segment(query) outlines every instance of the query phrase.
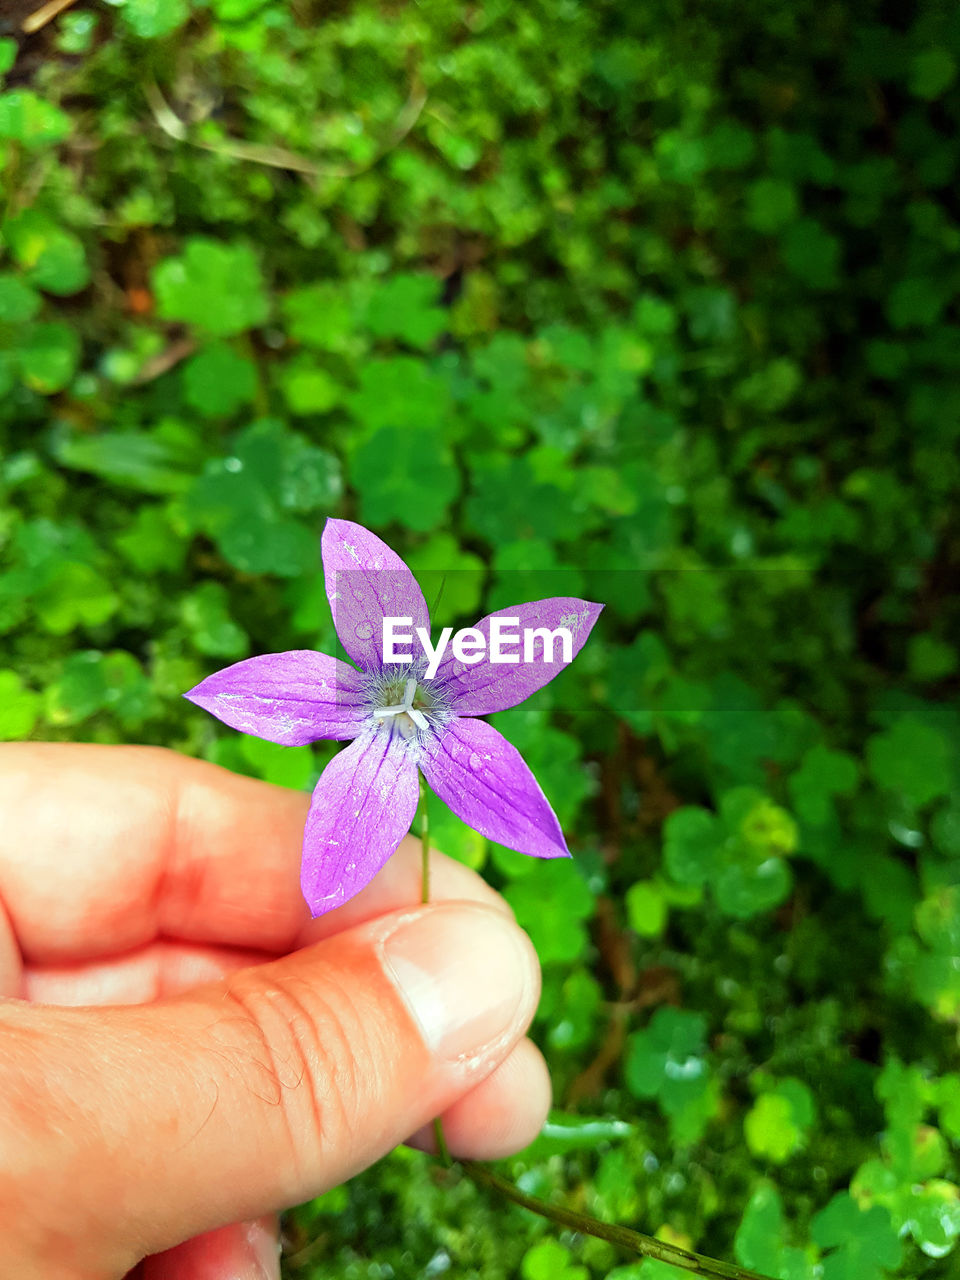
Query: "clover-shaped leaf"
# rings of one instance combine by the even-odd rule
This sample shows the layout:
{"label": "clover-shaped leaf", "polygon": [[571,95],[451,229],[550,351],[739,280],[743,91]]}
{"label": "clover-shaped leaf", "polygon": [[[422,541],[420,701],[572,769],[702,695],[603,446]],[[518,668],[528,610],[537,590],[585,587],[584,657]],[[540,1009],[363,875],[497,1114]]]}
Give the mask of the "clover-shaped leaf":
{"label": "clover-shaped leaf", "polygon": [[227,343],[215,342],[204,348],[184,365],[182,372],[185,400],[206,417],[218,417],[231,415],[242,406],[251,402],[256,394],[257,382],[256,366],[251,360],[238,354]]}
{"label": "clover-shaped leaf", "polygon": [[796,849],[797,831],[791,815],[754,788],[734,788],[724,794],[718,816],[699,806],[684,806],[671,813],[664,824],[664,867],[679,885],[710,886],[723,913],[745,919],[782,902],[791,888],[791,874],[784,859]]}
{"label": "clover-shaped leaf", "polygon": [[633,1033],[628,1039],[624,1071],[628,1087],[635,1096],[642,1098],[656,1098],[670,1122],[671,1132],[677,1142],[690,1142],[698,1139],[716,1110],[717,1093],[706,1058],[706,1021],[703,1015],[686,1010],[664,1007],[657,1010],[646,1029]]}
{"label": "clover-shaped leaf", "polygon": [[256,254],[246,245],[225,243],[202,237],[192,237],[187,242],[182,255],[165,259],[153,270],[152,281],[159,315],[165,319],[183,321],[218,338],[241,333],[263,323],[269,314],[269,304]]}
{"label": "clover-shaped leaf", "polygon": [[747,1143],[753,1153],[781,1164],[803,1148],[815,1118],[815,1110],[812,1092],[803,1082],[794,1078],[785,1078],[768,1090],[762,1092],[744,1119],[744,1131]]}
{"label": "clover-shaped leaf", "polygon": [[3,223],[2,234],[16,262],[25,270],[27,280],[41,290],[60,296],[75,294],[89,283],[90,275],[83,246],[78,237],[38,209],[27,209]]}
{"label": "clover-shaped leaf", "polygon": [[68,136],[72,127],[70,117],[54,105],[28,89],[15,89],[5,93],[0,92],[0,140],[11,140],[30,150],[58,143]]}
{"label": "clover-shaped leaf", "polygon": [[834,1196],[827,1206],[814,1217],[811,1224],[811,1234],[821,1248],[834,1250],[823,1259],[823,1280],[882,1280],[885,1271],[899,1267],[903,1249],[891,1222],[889,1212],[879,1204],[862,1211],[849,1193],[843,1192]]}
{"label": "clover-shaped leaf", "polygon": [[746,1267],[783,1280],[815,1280],[819,1270],[809,1252],[785,1243],[785,1224],[781,1197],[773,1185],[764,1181],[756,1186],[745,1208],[735,1239],[735,1250],[738,1261]]}
{"label": "clover-shaped leaf", "polygon": [[447,311],[437,305],[442,286],[441,281],[432,276],[420,273],[397,273],[376,287],[369,300],[364,317],[368,329],[375,337],[400,339],[412,347],[425,348],[433,343],[448,323]]}
{"label": "clover-shaped leaf", "polygon": [[867,763],[872,777],[882,787],[900,796],[910,805],[921,807],[949,791],[953,775],[948,742],[939,730],[915,718],[904,716],[888,730],[870,737],[867,744]]}
{"label": "clover-shaped leaf", "polygon": [[814,746],[805,753],[799,769],[790,776],[789,789],[794,809],[802,821],[814,826],[824,826],[834,817],[833,796],[851,794],[856,787],[858,775],[857,764],[853,757],[845,753],[832,750],[822,743]]}
{"label": "clover-shaped leaf", "polygon": [[380,525],[398,521],[419,532],[430,531],[442,522],[451,503],[460,491],[460,477],[444,432],[436,428],[424,427],[418,430],[394,426],[385,426],[376,430],[356,447],[350,463],[350,475],[361,496],[362,514],[368,523]]}

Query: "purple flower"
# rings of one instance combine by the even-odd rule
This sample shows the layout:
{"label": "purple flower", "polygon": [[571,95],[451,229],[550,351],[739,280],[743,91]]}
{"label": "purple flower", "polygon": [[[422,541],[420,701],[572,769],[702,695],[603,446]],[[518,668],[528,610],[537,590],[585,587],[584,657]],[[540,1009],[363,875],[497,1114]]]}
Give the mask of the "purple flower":
{"label": "purple flower", "polygon": [[[496,662],[475,653],[462,662],[448,647],[430,679],[428,659],[415,643],[396,647],[409,651],[410,660],[399,666],[383,662],[383,618],[408,618],[429,635],[429,612],[420,588],[407,566],[385,543],[357,523],[330,518],[321,537],[326,589],[339,639],[357,668],[320,652],[297,650],[248,658],[210,676],[184,696],[233,728],[283,745],[300,745],[322,739],[352,740],[327,766],[314,790],[304,834],[301,888],[314,916],[347,902],[375,876],[409,829],[418,803],[418,769],[436,794],[471,828],[519,852],[545,858],[570,856],[555,814],[520,753],[494,728],[477,717],[515,706],[549,681],[568,663],[542,647],[537,661]],[[519,618],[520,633],[532,628],[568,629],[571,639],[570,661],[584,644],[603,606],[563,596],[514,606],[484,617],[475,628],[488,642],[493,618]]]}

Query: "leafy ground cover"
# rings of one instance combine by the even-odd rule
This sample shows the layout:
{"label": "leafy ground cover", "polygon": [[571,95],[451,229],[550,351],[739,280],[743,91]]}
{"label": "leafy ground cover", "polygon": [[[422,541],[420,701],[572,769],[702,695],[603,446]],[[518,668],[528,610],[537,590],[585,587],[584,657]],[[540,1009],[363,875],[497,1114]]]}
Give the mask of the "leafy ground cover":
{"label": "leafy ground cover", "polygon": [[[536,770],[569,835],[575,862],[542,866],[490,845],[440,812],[436,840],[502,887],[545,962],[545,993],[535,1030],[554,1068],[558,1115],[536,1145],[506,1167],[524,1188],[791,1280],[955,1276],[960,1228],[960,768],[958,761],[960,294],[960,11],[930,0],[900,9],[865,3],[505,3],[242,0],[81,0],[29,38],[18,25],[35,5],[9,6],[0,52],[0,736],[161,743],[291,787],[310,787],[329,755],[327,747],[281,748],[229,733],[179,697],[211,670],[249,654],[333,643],[319,572],[318,531],[329,513],[370,524],[419,571],[445,622],[469,624],[479,608],[570,590],[609,604],[579,663],[528,705],[494,718]],[[675,1271],[560,1232],[404,1151],[289,1217],[290,1276],[663,1280]]]}

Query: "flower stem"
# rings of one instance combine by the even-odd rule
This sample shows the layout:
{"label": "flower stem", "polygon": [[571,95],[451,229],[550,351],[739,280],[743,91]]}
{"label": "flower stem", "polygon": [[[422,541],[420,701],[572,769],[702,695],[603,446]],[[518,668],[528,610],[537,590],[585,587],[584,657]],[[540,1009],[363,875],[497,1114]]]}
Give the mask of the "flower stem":
{"label": "flower stem", "polygon": [[[474,1183],[496,1191],[514,1203],[530,1211],[581,1233],[591,1235],[644,1257],[658,1260],[710,1280],[769,1280],[771,1278],[733,1264],[711,1259],[625,1227],[606,1223],[586,1215],[554,1205],[525,1193],[494,1171],[474,1161],[459,1161],[459,1167]],[[430,883],[429,872],[430,839],[428,813],[428,790],[422,777],[420,781],[421,902],[429,902]],[[446,1142],[440,1117],[434,1119],[433,1126],[437,1150],[442,1161],[449,1168],[453,1163]]]}
{"label": "flower stem", "polygon": [[420,789],[419,799],[420,807],[421,857],[421,901],[424,905],[430,901],[430,895],[429,859],[430,847],[428,812],[428,791],[424,780],[421,776],[419,783]]}
{"label": "flower stem", "polygon": [[463,1161],[460,1166],[471,1180],[498,1192],[517,1205],[578,1232],[591,1235],[644,1257],[654,1259],[711,1280],[770,1280],[772,1278],[734,1264],[712,1259],[622,1226],[607,1223],[526,1194],[506,1179],[485,1166],[472,1161]]}
{"label": "flower stem", "polygon": [[[429,902],[430,882],[429,867],[430,844],[428,810],[428,790],[421,776],[419,797],[420,803],[421,856],[421,902],[425,904]],[[434,1135],[438,1153],[446,1167],[451,1167],[452,1161],[443,1131],[441,1118],[436,1117],[433,1122]]]}

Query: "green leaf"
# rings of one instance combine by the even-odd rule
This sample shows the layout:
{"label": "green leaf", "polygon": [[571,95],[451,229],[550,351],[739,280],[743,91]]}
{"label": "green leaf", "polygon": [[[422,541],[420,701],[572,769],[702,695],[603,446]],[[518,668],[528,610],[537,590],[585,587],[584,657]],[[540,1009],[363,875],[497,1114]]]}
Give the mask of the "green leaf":
{"label": "green leaf", "polygon": [[225,243],[202,237],[188,239],[183,255],[162,261],[152,272],[152,286],[157,302],[157,313],[163,319],[183,321],[218,338],[241,333],[263,323],[269,315],[269,303],[256,254],[246,245]]}
{"label": "green leaf", "polygon": [[747,189],[747,222],[755,229],[764,233],[775,233],[788,225],[797,217],[798,205],[796,191],[793,184],[774,178],[761,178],[751,184]]}
{"label": "green leaf", "polygon": [[839,271],[842,255],[842,242],[813,218],[801,218],[788,226],[781,240],[783,259],[788,269],[812,289],[831,289],[839,283]]}
{"label": "green leaf", "polygon": [[104,622],[115,613],[119,605],[119,600],[107,581],[94,569],[84,563],[66,562],[59,566],[32,599],[32,605],[42,629],[57,635],[63,635],[81,626],[96,626]]}
{"label": "green leaf", "polygon": [[45,716],[51,724],[68,726],[80,723],[104,707],[107,694],[107,685],[103,665],[103,655],[98,651],[84,651],[71,654],[65,661],[59,677],[50,684],[45,693]]}
{"label": "green leaf", "polygon": [[181,615],[190,634],[194,646],[200,653],[237,659],[249,653],[249,642],[244,632],[231,618],[229,614],[227,591],[221,583],[208,582],[203,584],[183,597],[180,603]]}
{"label": "green leaf", "polygon": [[471,622],[477,619],[487,574],[482,559],[470,552],[464,551],[454,537],[446,533],[436,533],[405,557],[421,586],[428,604],[433,625],[442,627],[464,617],[469,618]]}
{"label": "green leaf", "polygon": [[5,93],[0,92],[0,138],[17,142],[28,149],[37,149],[61,142],[69,135],[72,125],[70,117],[53,104],[48,102],[29,89],[16,89]]}
{"label": "green leaf", "polygon": [[[488,842],[481,834],[469,827],[459,818],[436,795],[431,795],[429,801],[429,824],[431,845],[450,857],[476,870],[480,870],[486,862],[488,850]],[[417,823],[417,835],[421,829]]]}
{"label": "green leaf", "polygon": [[603,997],[602,989],[594,977],[584,969],[577,969],[563,981],[558,1009],[552,1020],[548,1034],[548,1042],[551,1048],[560,1051],[567,1051],[585,1046],[592,1038]]}
{"label": "green leaf", "polygon": [[355,313],[345,284],[340,282],[324,282],[294,289],[283,298],[281,306],[290,336],[296,341],[321,350],[343,355],[358,356],[364,348],[364,341],[357,335]]}
{"label": "green leaf", "polygon": [[124,22],[135,35],[145,39],[151,39],[167,36],[184,24],[189,16],[189,7],[188,0],[119,0]]}
{"label": "green leaf", "polygon": [[911,93],[923,99],[933,100],[943,95],[953,84],[957,77],[957,61],[946,48],[933,48],[918,52],[911,60],[909,85]]}
{"label": "green leaf", "polygon": [[359,373],[359,388],[348,400],[348,408],[359,424],[370,434],[379,428],[443,431],[448,440],[452,433],[449,384],[422,360],[406,356],[395,356],[388,359],[372,359],[362,362]]}
{"label": "green leaf", "polygon": [[520,1274],[524,1280],[589,1280],[589,1273],[585,1267],[574,1264],[573,1257],[569,1250],[554,1239],[549,1237],[540,1241],[527,1250],[522,1259]]}
{"label": "green leaf", "polygon": [[788,896],[792,883],[791,873],[787,865],[775,857],[771,857],[759,865],[750,867],[735,863],[725,866],[717,878],[715,892],[717,903],[726,914],[741,919],[746,919],[777,905]]}
{"label": "green leaf", "polygon": [[343,389],[328,371],[305,353],[296,357],[284,366],[279,373],[279,383],[291,412],[299,415],[326,414],[343,399]]}
{"label": "green leaf", "polygon": [[684,1143],[696,1141],[716,1112],[719,1098],[705,1055],[706,1021],[701,1014],[665,1006],[657,1010],[646,1029],[632,1034],[627,1041],[624,1071],[627,1087],[639,1098],[656,1098],[669,1120],[673,1140]]}
{"label": "green leaf", "polygon": [[80,357],[80,341],[75,331],[62,322],[35,323],[27,327],[17,352],[22,380],[29,388],[41,394],[50,395],[64,389],[73,379]]}
{"label": "green leaf", "polygon": [[120,552],[136,570],[150,574],[165,570],[174,574],[180,570],[187,550],[186,544],[173,529],[169,514],[163,507],[151,504],[140,506],[128,529],[116,537],[115,544]]}
{"label": "green leaf", "polygon": [[270,783],[304,791],[316,777],[312,748],[308,745],[293,747],[283,746],[247,735],[240,735],[240,748],[243,756],[255,775]]}
{"label": "green leaf", "polygon": [[319,537],[311,530],[297,522],[270,517],[238,518],[220,531],[217,540],[224,557],[238,569],[246,573],[294,577],[319,571]]}
{"label": "green leaf", "polygon": [[430,348],[447,326],[447,311],[437,305],[442,286],[441,281],[429,275],[409,273],[397,273],[382,283],[375,289],[367,305],[365,317],[366,327],[376,338],[396,338],[415,348]]}
{"label": "green leaf", "polygon": [[15,671],[8,669],[0,669],[0,740],[12,740],[26,738],[32,731],[40,714],[41,696],[23,684],[19,675]]}
{"label": "green leaf", "polygon": [[774,1276],[780,1274],[780,1264],[783,1248],[784,1218],[781,1198],[776,1188],[771,1183],[761,1182],[753,1191],[745,1208],[735,1239],[735,1251],[738,1261],[745,1267]]}
{"label": "green leaf", "polygon": [[[569,963],[579,958],[586,946],[587,938],[582,924],[592,913],[595,897],[573,861],[563,859],[540,863],[531,874],[507,886],[504,896],[514,911],[520,926],[528,932],[543,964]],[[545,901],[550,903],[550,910],[545,912],[542,905]]]}
{"label": "green leaf", "polygon": [[528,456],[513,459],[498,455],[480,460],[472,468],[472,489],[466,503],[466,515],[472,529],[494,545],[530,538],[541,538],[547,541],[572,540],[579,535],[585,522],[567,493],[555,484],[541,480],[535,472]]}
{"label": "green leaf", "polygon": [[0,76],[6,75],[12,68],[16,60],[18,49],[17,42],[11,38],[4,37],[0,39]]}
{"label": "green leaf", "polygon": [[557,1110],[552,1110],[537,1138],[524,1152],[524,1158],[532,1163],[538,1163],[552,1156],[574,1151],[594,1151],[601,1145],[625,1140],[636,1132],[635,1126],[616,1118],[593,1117],[567,1114]]}
{"label": "green leaf", "polygon": [[59,430],[51,440],[51,452],[62,466],[95,474],[115,484],[142,492],[159,494],[183,492],[189,487],[192,478],[187,469],[190,460],[172,443],[154,435],[129,433],[107,432],[94,436],[85,436]]}
{"label": "green leaf", "polygon": [[900,795],[910,805],[921,807],[949,791],[952,779],[950,751],[946,739],[938,730],[914,718],[902,717],[886,732],[873,735],[867,742],[867,761],[869,772],[878,785]]}
{"label": "green leaf", "polygon": [[219,417],[232,415],[241,407],[254,401],[257,389],[257,370],[253,361],[238,354],[226,343],[215,342],[206,347],[185,364],[182,371],[185,400],[206,417]]}
{"label": "green leaf", "polygon": [[784,1162],[804,1147],[808,1133],[815,1120],[813,1096],[808,1087],[799,1080],[789,1078],[780,1082],[772,1089],[762,1093],[744,1119],[744,1132],[747,1144],[754,1154],[778,1163]]}
{"label": "green leaf", "polygon": [[223,459],[211,459],[185,496],[184,508],[192,527],[213,536],[226,560],[245,573],[270,573],[291,578],[316,572],[319,564],[319,530],[315,531],[286,515],[284,511],[307,509],[339,492],[339,470],[332,456],[307,444],[301,437],[287,431],[280,423],[267,419],[254,424],[235,439],[236,455]]}
{"label": "green leaf", "polygon": [[912,678],[919,681],[937,681],[955,673],[960,663],[960,654],[955,646],[936,636],[929,633],[922,633],[911,638],[908,645],[908,669]]}
{"label": "green leaf", "polygon": [[662,890],[656,881],[637,881],[626,891],[625,900],[628,922],[631,928],[642,936],[649,937],[657,937],[661,935],[666,925],[668,909]]}
{"label": "green leaf", "polygon": [[18,325],[33,319],[41,306],[41,298],[32,288],[19,277],[12,274],[0,274],[0,324]]}
{"label": "green leaf", "polygon": [[880,1280],[884,1270],[899,1267],[903,1250],[891,1223],[888,1211],[880,1205],[874,1205],[865,1211],[860,1209],[848,1193],[843,1192],[834,1196],[826,1207],[813,1217],[811,1224],[811,1235],[822,1248],[835,1250],[823,1262],[823,1280]]}
{"label": "green leaf", "polygon": [[381,526],[395,521],[405,527],[421,532],[429,531],[441,523],[460,486],[459,474],[443,432],[425,427],[418,431],[395,427],[383,427],[364,440],[356,449],[350,461],[350,478],[361,496],[361,513],[364,524]]}
{"label": "green leaf", "polygon": [[683,806],[669,815],[664,825],[664,864],[671,877],[682,885],[701,885],[709,879],[716,865],[721,836],[719,824],[714,816],[704,809],[694,806]]}
{"label": "green leaf", "polygon": [[815,826],[827,825],[834,817],[833,796],[849,795],[855,790],[858,779],[857,762],[849,754],[832,750],[822,743],[809,749],[802,758],[800,768],[791,775],[788,785],[793,805],[801,820]]}
{"label": "green leaf", "polygon": [[25,269],[28,281],[40,289],[59,296],[73,295],[90,283],[90,274],[83,246],[78,237],[38,210],[28,209],[3,223],[3,235],[15,260]]}

